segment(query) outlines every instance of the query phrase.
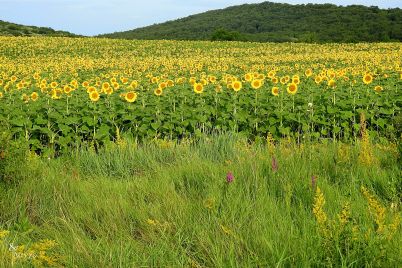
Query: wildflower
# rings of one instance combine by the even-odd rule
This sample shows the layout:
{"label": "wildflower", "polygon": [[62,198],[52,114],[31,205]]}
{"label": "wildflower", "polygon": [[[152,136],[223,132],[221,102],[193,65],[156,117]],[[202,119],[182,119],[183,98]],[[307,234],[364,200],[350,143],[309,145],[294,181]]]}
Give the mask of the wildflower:
{"label": "wildflower", "polygon": [[343,208],[339,215],[338,213],[338,218],[341,225],[342,226],[344,226],[349,222],[350,218],[350,204],[348,201],[343,207]]}
{"label": "wildflower", "polygon": [[234,179],[234,177],[232,173],[233,172],[228,172],[226,178],[227,183],[232,183]]}
{"label": "wildflower", "polygon": [[4,239],[9,233],[10,232],[6,230],[2,230],[1,232],[0,230],[0,240]]}
{"label": "wildflower", "polygon": [[323,209],[325,203],[325,199],[324,196],[319,187],[316,188],[316,193],[314,199],[313,212],[315,216],[317,221],[321,228],[324,228],[327,221],[327,216],[324,210]]}
{"label": "wildflower", "polygon": [[273,155],[271,163],[272,170],[273,172],[277,172],[278,170],[278,164],[277,160]]}
{"label": "wildflower", "polygon": [[370,212],[373,216],[376,223],[376,232],[379,233],[383,233],[385,228],[385,214],[386,210],[374,196],[374,195],[370,194],[368,190],[363,186],[362,185],[361,190],[363,194],[367,200],[369,204],[369,210]]}
{"label": "wildflower", "polygon": [[315,189],[316,186],[317,176],[313,175],[311,178],[311,184],[313,189]]}
{"label": "wildflower", "polygon": [[150,219],[148,219],[147,222],[149,225],[153,225],[153,226],[157,224],[157,221]]}

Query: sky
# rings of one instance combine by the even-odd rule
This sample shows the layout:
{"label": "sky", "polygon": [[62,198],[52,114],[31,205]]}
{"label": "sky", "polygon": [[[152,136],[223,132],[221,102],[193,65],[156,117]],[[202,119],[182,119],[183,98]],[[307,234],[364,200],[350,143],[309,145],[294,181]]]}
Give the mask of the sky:
{"label": "sky", "polygon": [[[187,16],[206,11],[236,5],[247,3],[259,3],[265,1],[251,0],[161,0],[143,0],[139,1],[135,0],[0,0],[0,19],[11,22],[28,25],[50,27],[57,30],[64,30],[83,35],[95,35],[103,33],[110,33],[118,31],[129,30]],[[272,2],[278,2],[295,4],[308,3],[331,3],[344,6],[354,4],[360,4],[368,6],[377,6],[383,8],[393,8],[397,7],[402,8],[402,0],[325,0],[321,1],[317,0],[269,0]]]}

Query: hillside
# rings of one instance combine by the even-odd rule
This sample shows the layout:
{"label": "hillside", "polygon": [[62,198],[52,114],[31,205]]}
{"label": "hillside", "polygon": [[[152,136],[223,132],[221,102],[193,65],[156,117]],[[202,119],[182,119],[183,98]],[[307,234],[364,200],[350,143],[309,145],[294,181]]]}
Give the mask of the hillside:
{"label": "hillside", "polygon": [[281,42],[291,41],[296,42],[360,42],[393,41],[402,40],[402,10],[398,8],[384,10],[377,7],[370,7],[355,5],[345,7],[328,4],[317,4],[295,5],[265,2],[260,4],[247,4],[229,7],[224,9],[210,11],[176,20],[123,32],[101,35],[101,37],[130,39],[213,40],[230,40],[259,41],[264,42],[268,41]]}
{"label": "hillside", "polygon": [[66,36],[70,37],[77,36],[77,35],[64,31],[57,31],[51,28],[44,27],[28,26],[7,22],[0,20],[0,35],[4,36],[36,36],[40,35],[47,36]]}

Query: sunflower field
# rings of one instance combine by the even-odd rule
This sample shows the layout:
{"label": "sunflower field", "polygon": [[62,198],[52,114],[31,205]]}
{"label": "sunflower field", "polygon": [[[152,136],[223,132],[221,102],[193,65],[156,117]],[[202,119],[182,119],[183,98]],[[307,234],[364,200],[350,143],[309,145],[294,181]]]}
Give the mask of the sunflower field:
{"label": "sunflower field", "polygon": [[0,121],[7,123],[7,127],[13,138],[27,143],[33,151],[53,153],[86,144],[101,145],[110,141],[116,141],[126,136],[141,140],[152,138],[172,140],[218,133],[236,132],[252,140],[267,136],[306,139],[333,138],[343,140],[353,140],[359,135],[361,114],[365,117],[370,138],[395,140],[401,137],[402,77],[402,47],[401,43],[373,44],[271,44],[223,42],[138,41],[68,38],[26,38],[0,37]]}

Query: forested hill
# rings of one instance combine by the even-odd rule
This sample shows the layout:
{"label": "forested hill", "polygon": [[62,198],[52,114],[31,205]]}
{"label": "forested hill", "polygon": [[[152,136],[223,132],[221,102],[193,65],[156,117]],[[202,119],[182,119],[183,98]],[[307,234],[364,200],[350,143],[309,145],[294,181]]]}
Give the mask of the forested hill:
{"label": "forested hill", "polygon": [[77,35],[64,31],[57,31],[51,28],[44,27],[28,26],[7,22],[0,20],[0,36],[55,36],[66,36],[70,37],[77,36]]}
{"label": "forested hill", "polygon": [[118,32],[111,34],[101,35],[102,37],[132,39],[166,39],[189,40],[231,40],[288,42],[363,42],[386,41],[402,41],[402,9],[380,9],[376,7],[369,7],[358,5],[353,5],[344,7],[330,4],[317,4],[295,5],[266,2],[258,4],[247,4],[229,7],[224,9],[210,11],[171,21],[146,27],[123,32]]}

